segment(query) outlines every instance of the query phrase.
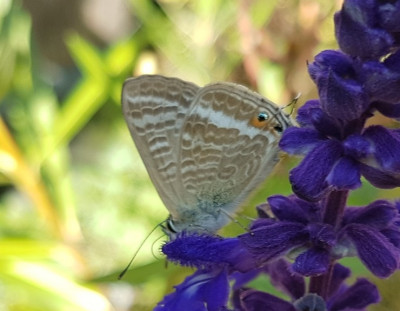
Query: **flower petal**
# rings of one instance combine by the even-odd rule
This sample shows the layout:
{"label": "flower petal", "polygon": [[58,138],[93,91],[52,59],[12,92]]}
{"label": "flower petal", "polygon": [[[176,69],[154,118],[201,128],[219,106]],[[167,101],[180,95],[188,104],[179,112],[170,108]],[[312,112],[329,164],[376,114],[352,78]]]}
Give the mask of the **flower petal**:
{"label": "flower petal", "polygon": [[163,245],[162,250],[170,261],[177,262],[183,266],[194,266],[199,268],[206,267],[218,267],[226,265],[240,271],[244,272],[253,269],[256,265],[250,254],[242,246],[240,242],[237,238],[229,238],[223,239],[216,236],[200,235],[195,234],[189,235],[184,234],[169,242]]}
{"label": "flower petal", "polygon": [[307,216],[304,212],[304,210],[288,197],[280,195],[276,195],[270,197],[267,199],[272,211],[277,218],[282,221],[286,221],[297,222],[305,224],[308,222]]}
{"label": "flower petal", "polygon": [[341,126],[337,124],[337,120],[334,119],[326,113],[321,109],[320,108],[310,109],[310,117],[313,125],[316,130],[322,134],[325,138],[328,137],[334,137],[339,139],[341,136],[341,130],[342,130]]}
{"label": "flower petal", "polygon": [[311,122],[310,112],[314,109],[321,109],[320,101],[317,99],[313,99],[315,100],[309,100],[302,106],[298,109],[296,120],[299,124],[301,127],[305,127],[312,126],[312,120]]}
{"label": "flower petal", "polygon": [[377,161],[383,169],[385,171],[389,171],[396,172],[400,173],[400,136],[397,131],[387,129],[382,126],[377,125],[368,127],[363,134],[363,137],[371,141],[374,147],[374,155]]}
{"label": "flower petal", "polygon": [[301,198],[311,201],[316,201],[322,198],[328,189],[329,184],[326,180],[327,177],[337,160],[339,160],[342,155],[343,150],[339,142],[330,140],[320,144],[306,156],[300,164],[290,172],[290,179],[293,191]]}
{"label": "flower petal", "polygon": [[304,296],[306,287],[304,278],[290,271],[290,267],[289,263],[282,259],[279,259],[267,265],[267,273],[269,274],[271,283],[273,284],[275,288],[285,293],[294,300]]}
{"label": "flower petal", "polygon": [[330,71],[334,70],[338,76],[354,76],[355,72],[353,66],[353,62],[351,58],[347,55],[340,51],[336,50],[324,50],[315,56],[314,62],[308,65],[308,70],[311,77],[318,86],[321,80],[326,78]]}
{"label": "flower petal", "polygon": [[398,215],[398,211],[394,205],[389,202],[385,200],[378,200],[373,202],[367,206],[362,208],[358,207],[354,208],[347,208],[343,221],[343,225],[344,224],[356,223],[370,226],[380,230],[390,227],[391,223],[395,220]]}
{"label": "flower petal", "polygon": [[355,310],[363,310],[369,305],[380,301],[380,297],[376,286],[367,280],[360,277],[355,284],[348,288],[339,295],[336,296],[334,301],[329,304],[329,311]]}
{"label": "flower petal", "polygon": [[243,234],[238,237],[244,246],[260,263],[264,263],[276,258],[284,254],[293,248],[307,242],[308,238],[308,234],[304,227],[302,224],[280,221],[263,227],[259,227],[256,229],[251,229],[250,233]]}
{"label": "flower petal", "polygon": [[388,189],[398,187],[400,187],[400,175],[399,173],[395,173],[384,171],[362,164],[360,164],[361,173],[370,183],[376,187],[384,189]]}
{"label": "flower petal", "polygon": [[321,104],[323,110],[330,116],[341,120],[350,121],[361,117],[364,112],[369,108],[369,100],[363,88],[362,84],[355,80],[344,77],[338,77],[332,70],[328,75],[325,83],[318,85]]}
{"label": "flower petal", "polygon": [[318,222],[319,223],[311,223],[307,226],[308,232],[309,230],[310,240],[311,244],[315,247],[321,248],[328,249],[335,244],[336,240],[336,234],[334,229],[331,225]]}
{"label": "flower petal", "polygon": [[224,270],[210,270],[212,271],[198,270],[192,275],[186,278],[183,283],[175,287],[175,292],[164,297],[164,300],[155,307],[154,311],[187,311],[190,305],[190,310],[197,311],[219,311],[226,306],[229,294],[229,284],[226,271]]}
{"label": "flower petal", "polygon": [[237,271],[233,272],[230,276],[231,277],[229,278],[234,280],[233,290],[237,290],[239,289],[260,275],[266,269],[260,268],[262,269],[254,269],[250,271],[242,273]]}
{"label": "flower petal", "polygon": [[389,276],[396,271],[398,266],[399,254],[397,250],[393,246],[384,235],[374,228],[358,224],[351,224],[345,228],[347,235],[354,244],[361,260],[372,273],[379,277],[384,278]]}
{"label": "flower petal", "polygon": [[387,229],[381,230],[381,232],[396,248],[400,249],[400,231],[398,226],[393,226]]}
{"label": "flower petal", "polygon": [[335,23],[335,34],[340,47],[344,52],[352,56],[357,56],[363,58],[378,58],[388,53],[394,41],[392,37],[388,32],[381,29],[373,28],[371,27],[376,24],[375,2],[372,0],[349,0],[345,1],[341,11],[337,12],[334,17]]}
{"label": "flower petal", "polygon": [[242,305],[245,311],[273,310],[288,311],[296,311],[292,304],[288,302],[277,297],[271,295],[267,293],[258,291],[251,289],[242,292],[240,296],[241,298]]}
{"label": "flower petal", "polygon": [[320,133],[313,129],[309,128],[304,128],[290,127],[285,130],[283,135],[279,143],[280,148],[290,154],[305,154],[317,145],[320,141],[324,139],[324,138]]}
{"label": "flower petal", "polygon": [[297,256],[292,266],[293,271],[300,274],[304,276],[316,276],[325,273],[328,269],[331,257],[329,251],[324,249],[316,248],[312,248]]}
{"label": "flower petal", "polygon": [[390,118],[394,118],[399,119],[400,117],[400,105],[399,103],[393,104],[392,103],[380,102],[378,101],[373,104],[373,107],[379,111],[382,114]]}
{"label": "flower petal", "polygon": [[328,183],[333,186],[338,190],[351,190],[359,188],[361,185],[361,175],[358,162],[349,157],[342,157],[334,166],[329,174],[326,179]]}
{"label": "flower petal", "polygon": [[345,154],[352,157],[357,159],[364,158],[371,154],[373,150],[371,144],[367,139],[362,136],[358,134],[354,134],[349,136],[343,141],[343,146],[345,149]]}
{"label": "flower petal", "polygon": [[330,297],[336,293],[345,280],[349,277],[351,273],[350,269],[339,264],[335,264],[333,271],[332,276],[331,282],[329,290],[328,297]]}
{"label": "flower petal", "polygon": [[[399,62],[400,51],[388,58],[384,63],[376,61],[372,61],[364,63],[362,67],[362,73],[365,78],[365,89],[373,100],[396,104],[400,101],[400,71],[395,69],[397,64],[390,66],[385,65],[389,63]],[[391,57],[393,62],[389,62]]]}

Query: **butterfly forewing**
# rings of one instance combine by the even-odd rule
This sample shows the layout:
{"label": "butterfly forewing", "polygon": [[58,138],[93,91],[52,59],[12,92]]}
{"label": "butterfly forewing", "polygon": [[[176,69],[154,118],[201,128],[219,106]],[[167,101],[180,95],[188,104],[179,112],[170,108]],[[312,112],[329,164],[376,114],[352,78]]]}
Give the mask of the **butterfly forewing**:
{"label": "butterfly forewing", "polygon": [[[194,99],[195,103],[190,110],[183,126],[178,173],[184,189],[196,198],[197,208],[210,214],[222,209],[229,213],[233,212],[259,183],[264,180],[277,162],[278,144],[279,135],[272,125],[277,122],[274,115],[282,113],[278,107],[259,95],[243,87],[229,83],[215,83],[202,88]],[[260,113],[267,115],[271,118],[271,122],[258,126],[252,122],[257,119]],[[282,126],[286,128],[288,124],[286,121]]]}
{"label": "butterfly forewing", "polygon": [[124,116],[133,139],[154,185],[167,208],[171,211],[179,202],[180,184],[177,180],[177,173],[180,136],[184,118],[193,102],[193,99],[199,88],[195,85],[178,79],[159,76],[140,76],[140,77],[128,79],[124,84],[122,95],[122,107]]}

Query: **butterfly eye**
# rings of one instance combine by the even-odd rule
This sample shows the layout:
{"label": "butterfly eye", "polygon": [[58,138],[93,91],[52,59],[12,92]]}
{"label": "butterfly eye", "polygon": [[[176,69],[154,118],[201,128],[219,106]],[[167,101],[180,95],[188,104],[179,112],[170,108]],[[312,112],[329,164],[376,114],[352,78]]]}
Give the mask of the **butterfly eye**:
{"label": "butterfly eye", "polygon": [[178,232],[175,227],[172,219],[170,218],[172,217],[168,217],[168,218],[165,223],[166,223],[166,231],[169,233],[167,234],[176,233]]}

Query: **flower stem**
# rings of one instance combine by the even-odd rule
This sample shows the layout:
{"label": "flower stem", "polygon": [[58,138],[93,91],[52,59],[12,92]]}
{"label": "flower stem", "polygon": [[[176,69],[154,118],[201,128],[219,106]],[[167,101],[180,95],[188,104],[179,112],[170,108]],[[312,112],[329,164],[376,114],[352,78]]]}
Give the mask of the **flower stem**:
{"label": "flower stem", "polygon": [[328,196],[325,203],[325,208],[323,218],[323,222],[331,225],[336,228],[338,224],[339,225],[343,215],[349,191],[332,191]]}
{"label": "flower stem", "polygon": [[[332,225],[333,227],[337,227],[340,223],[344,212],[349,191],[332,191],[328,196],[325,202],[325,208],[323,218],[324,223]],[[309,288],[309,292],[317,294],[323,298],[327,298],[329,291],[333,269],[335,263],[336,262],[332,261],[329,266],[328,271],[323,275],[311,277]]]}

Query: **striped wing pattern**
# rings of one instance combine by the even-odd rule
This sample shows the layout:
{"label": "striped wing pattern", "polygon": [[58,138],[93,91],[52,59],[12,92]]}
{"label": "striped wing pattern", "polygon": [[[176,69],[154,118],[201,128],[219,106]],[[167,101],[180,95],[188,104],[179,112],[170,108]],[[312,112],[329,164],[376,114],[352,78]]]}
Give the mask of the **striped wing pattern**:
{"label": "striped wing pattern", "polygon": [[255,187],[265,179],[278,160],[278,141],[282,130],[291,125],[290,119],[273,103],[244,87],[231,83],[214,83],[201,88],[178,79],[159,76],[143,76],[126,81],[123,91],[123,111],[130,131],[156,189],[170,212],[175,231],[202,231],[215,232],[229,221],[228,215],[235,211]]}

